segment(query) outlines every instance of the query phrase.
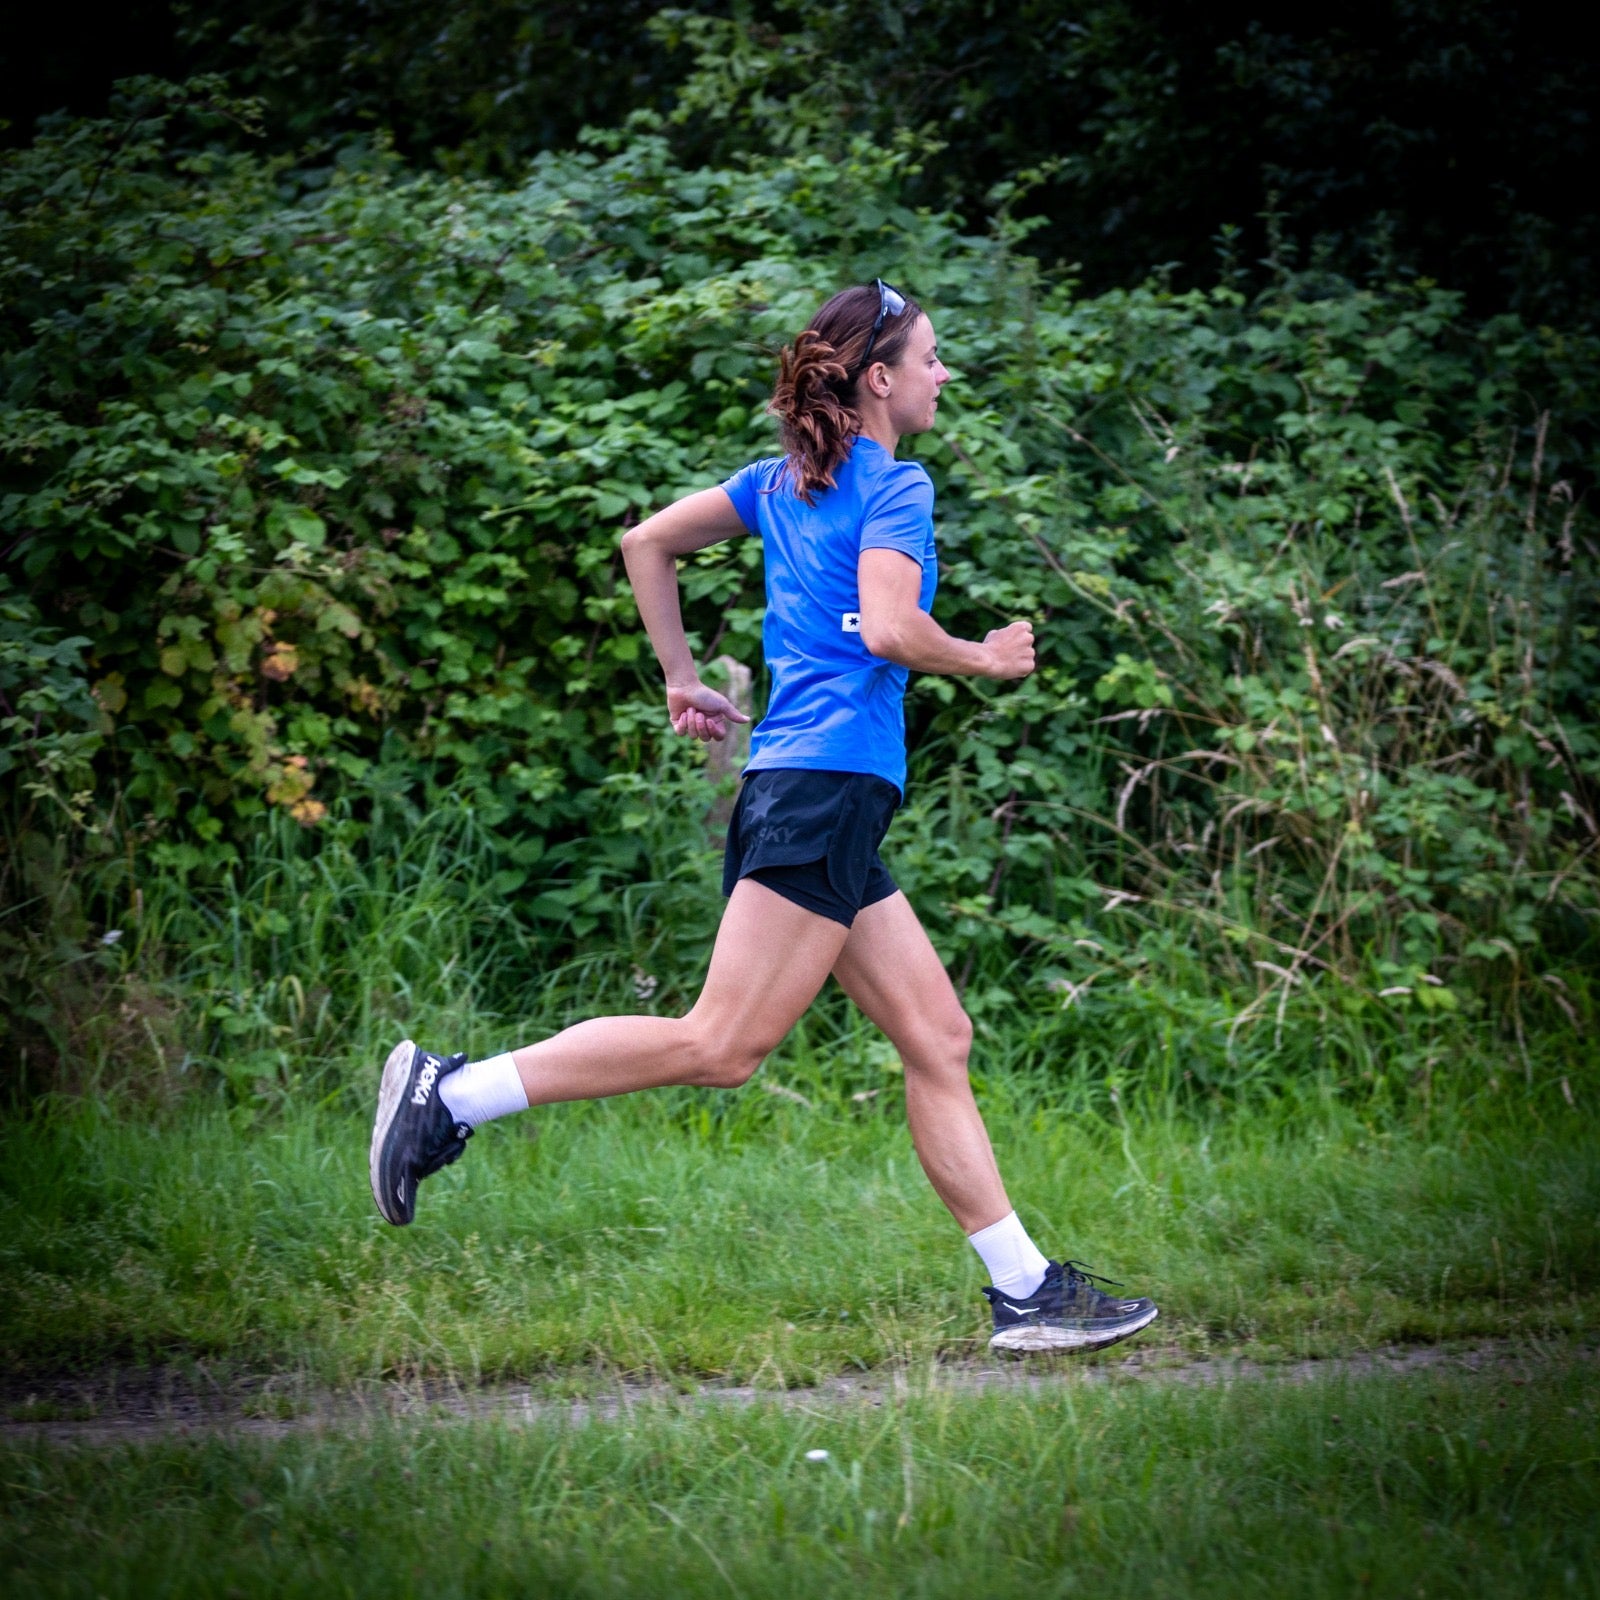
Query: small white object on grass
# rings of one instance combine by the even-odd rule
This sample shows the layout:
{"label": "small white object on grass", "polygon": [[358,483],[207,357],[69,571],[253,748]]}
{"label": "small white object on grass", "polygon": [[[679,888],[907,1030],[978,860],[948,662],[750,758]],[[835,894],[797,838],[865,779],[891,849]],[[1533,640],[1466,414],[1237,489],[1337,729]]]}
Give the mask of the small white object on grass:
{"label": "small white object on grass", "polygon": [[821,1462],[829,1459],[829,1452],[825,1449],[812,1449],[805,1452],[805,1459],[812,1462]]}

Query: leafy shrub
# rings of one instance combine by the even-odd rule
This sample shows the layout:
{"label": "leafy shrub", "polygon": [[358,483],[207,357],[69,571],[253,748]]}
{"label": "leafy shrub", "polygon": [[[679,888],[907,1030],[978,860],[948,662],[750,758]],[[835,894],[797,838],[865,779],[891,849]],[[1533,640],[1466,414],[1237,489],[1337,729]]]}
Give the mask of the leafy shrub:
{"label": "leafy shrub", "polygon": [[[773,350],[836,283],[889,271],[933,307],[955,383],[937,436],[915,443],[941,488],[942,621],[971,636],[1014,614],[1041,622],[1041,672],[1020,688],[919,679],[912,695],[914,775],[895,860],[982,1016],[1033,1009],[1043,1049],[1084,1051],[1115,1073],[1156,1053],[1220,1084],[1353,1016],[1346,1055],[1419,1032],[1423,1061],[1484,1002],[1520,1038],[1525,1019],[1579,1018],[1594,912],[1593,528],[1578,506],[1593,426],[1590,345],[1505,319],[1477,328],[1433,285],[1369,289],[1288,278],[1260,301],[1146,286],[1085,301],[1016,252],[1017,225],[970,237],[953,217],[904,207],[907,149],[860,146],[845,163],[799,154],[710,171],[681,168],[649,121],[536,160],[516,188],[410,172],[380,147],[351,146],[321,167],[185,145],[172,97],[127,102],[113,121],[59,125],[0,172],[7,333],[0,355],[0,446],[9,458],[0,689],[34,709],[14,838],[75,825],[103,904],[127,905],[153,876],[226,897],[254,873],[269,812],[315,834],[335,807],[347,840],[377,814],[470,813],[483,880],[554,960],[586,940],[661,942],[626,886],[711,876],[699,754],[665,740],[653,666],[619,567],[617,532],[649,509],[772,448],[763,409]],[[710,550],[685,568],[686,615],[699,650],[759,664],[759,549],[747,541]],[[682,946],[662,994],[682,992],[703,952]],[[247,1048],[212,1032],[210,1058]]]}
{"label": "leafy shrub", "polygon": [[[945,544],[953,587],[1008,609],[1075,618],[1036,679],[1009,697],[992,759],[961,762],[970,831],[944,829],[944,851],[968,858],[965,941],[1000,928],[1035,940],[1069,1006],[1086,1010],[1075,1048],[1100,1049],[1143,989],[1188,1071],[1234,1077],[1242,1055],[1278,1060],[1291,1005],[1324,1043],[1345,1013],[1403,1039],[1408,1019],[1436,1025],[1491,996],[1526,1060],[1522,1007],[1576,1022],[1593,950],[1596,745],[1590,686],[1600,665],[1593,617],[1595,547],[1577,499],[1590,474],[1582,374],[1593,353],[1507,320],[1463,328],[1457,298],[1432,286],[1299,297],[1293,285],[1250,306],[1226,291],[1173,297],[1148,288],[1080,303],[1059,289],[984,354],[1011,392],[1000,403],[945,424],[936,449],[968,501]],[[1527,391],[1558,403],[1580,430],[1561,432]],[[974,731],[947,715],[952,749],[973,750]],[[1242,1042],[1261,1017],[1273,1023],[1250,1052]],[[1099,1006],[1091,986],[1110,983],[1117,998]]]}

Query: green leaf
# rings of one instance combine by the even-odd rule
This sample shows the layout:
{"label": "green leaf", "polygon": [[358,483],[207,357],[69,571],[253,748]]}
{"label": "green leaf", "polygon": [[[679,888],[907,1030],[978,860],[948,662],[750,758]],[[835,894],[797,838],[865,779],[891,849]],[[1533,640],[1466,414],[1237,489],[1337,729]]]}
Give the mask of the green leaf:
{"label": "green leaf", "polygon": [[312,549],[320,549],[326,542],[326,525],[319,515],[305,507],[277,502],[269,512],[266,522],[267,533],[280,547],[287,544],[296,544]]}

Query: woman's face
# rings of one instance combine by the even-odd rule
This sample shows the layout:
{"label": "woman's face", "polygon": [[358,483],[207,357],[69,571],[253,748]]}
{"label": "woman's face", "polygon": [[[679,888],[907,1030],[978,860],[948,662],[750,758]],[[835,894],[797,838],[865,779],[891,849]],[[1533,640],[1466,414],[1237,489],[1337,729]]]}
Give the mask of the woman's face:
{"label": "woman's face", "polygon": [[940,391],[951,376],[938,357],[936,335],[930,320],[924,315],[914,324],[902,354],[894,366],[886,368],[890,378],[890,390],[887,400],[894,432],[902,436],[928,431],[934,424]]}

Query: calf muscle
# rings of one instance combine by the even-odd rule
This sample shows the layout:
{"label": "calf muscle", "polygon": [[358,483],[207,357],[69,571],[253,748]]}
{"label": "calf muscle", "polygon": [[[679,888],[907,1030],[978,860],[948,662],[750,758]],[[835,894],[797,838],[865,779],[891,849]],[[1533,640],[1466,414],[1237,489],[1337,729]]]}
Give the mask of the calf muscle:
{"label": "calf muscle", "polygon": [[861,911],[835,965],[833,974],[855,1003],[895,1046],[904,1067],[908,1124],[916,1151],[930,1182],[963,1231],[970,1234],[1009,1214],[1011,1208],[966,1071],[973,1030],[941,962],[904,895],[898,893]]}

